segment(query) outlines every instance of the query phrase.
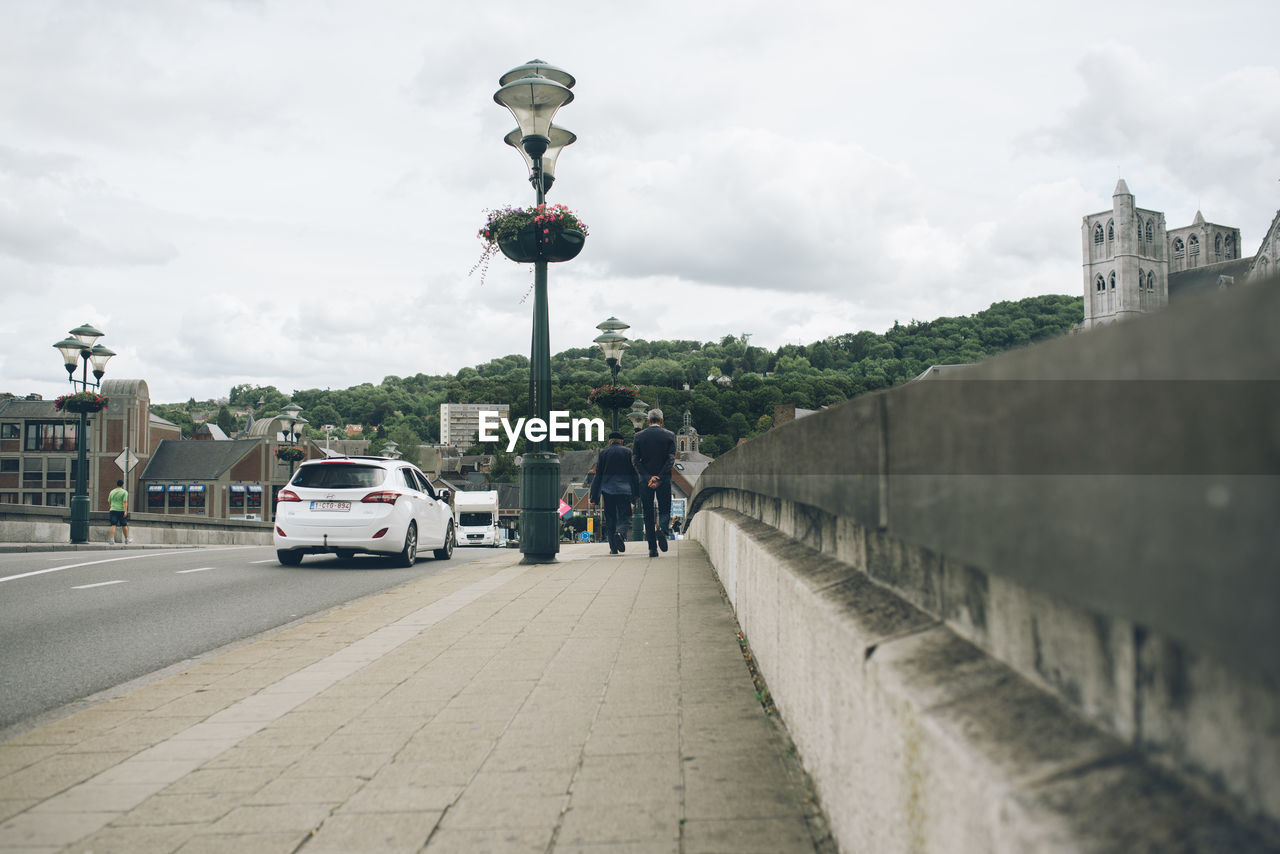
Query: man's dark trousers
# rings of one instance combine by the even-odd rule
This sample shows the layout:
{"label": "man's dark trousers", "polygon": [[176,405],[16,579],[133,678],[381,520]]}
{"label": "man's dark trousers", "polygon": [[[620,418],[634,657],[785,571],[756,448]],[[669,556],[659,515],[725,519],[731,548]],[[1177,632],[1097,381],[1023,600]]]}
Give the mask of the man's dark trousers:
{"label": "man's dark trousers", "polygon": [[603,525],[606,540],[613,546],[613,537],[616,533],[621,540],[625,541],[632,511],[631,496],[627,495],[605,493],[602,495]]}
{"label": "man's dark trousers", "polygon": [[[658,537],[662,537],[669,526],[671,513],[671,482],[667,479],[661,479],[656,489],[650,488],[646,482],[640,483],[640,498],[642,505],[646,538],[651,548],[655,548]],[[655,531],[654,504],[655,496],[657,503],[657,527]]]}

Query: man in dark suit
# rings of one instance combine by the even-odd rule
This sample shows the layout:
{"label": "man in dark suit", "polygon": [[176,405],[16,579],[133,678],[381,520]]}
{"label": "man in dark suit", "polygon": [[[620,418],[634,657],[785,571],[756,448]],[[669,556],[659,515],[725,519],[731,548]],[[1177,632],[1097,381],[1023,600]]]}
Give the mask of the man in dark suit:
{"label": "man in dark suit", "polygon": [[[659,547],[664,553],[668,548],[668,532],[671,510],[671,475],[676,452],[675,435],[663,427],[663,412],[655,408],[648,412],[649,426],[635,435],[633,442],[632,461],[640,482],[639,494],[642,504],[646,537],[649,542],[649,557],[657,557]],[[654,500],[655,496],[657,500],[657,517],[655,526]]]}
{"label": "man in dark suit", "polygon": [[614,431],[609,436],[609,445],[599,452],[588,499],[592,505],[599,504],[603,496],[603,528],[610,545],[610,554],[617,554],[625,551],[625,532],[631,518],[633,497],[639,492],[637,475],[632,464],[630,451],[622,444],[623,438],[622,433]]}

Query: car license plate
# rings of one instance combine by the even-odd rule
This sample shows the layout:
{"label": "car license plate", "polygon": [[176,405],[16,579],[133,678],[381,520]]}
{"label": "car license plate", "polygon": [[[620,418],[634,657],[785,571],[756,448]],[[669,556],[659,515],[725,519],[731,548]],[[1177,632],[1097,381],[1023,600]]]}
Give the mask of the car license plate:
{"label": "car license plate", "polygon": [[348,512],[350,509],[350,501],[311,501],[311,510],[325,512]]}

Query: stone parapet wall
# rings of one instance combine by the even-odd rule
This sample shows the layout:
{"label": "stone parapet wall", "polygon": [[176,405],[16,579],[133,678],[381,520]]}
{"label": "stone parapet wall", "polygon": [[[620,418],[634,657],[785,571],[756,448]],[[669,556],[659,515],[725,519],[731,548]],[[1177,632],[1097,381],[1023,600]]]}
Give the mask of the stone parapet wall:
{"label": "stone parapet wall", "polygon": [[[689,532],[707,548],[778,703],[848,850],[1270,850],[1280,826],[1280,543],[1273,530],[1280,499],[1280,337],[1270,331],[1280,313],[1280,283],[1272,281],[1176,306],[1165,312],[1048,343],[840,405],[774,430],[720,458],[701,476]],[[1133,845],[1100,844],[1102,828]],[[950,816],[947,799],[967,806]],[[1161,822],[1183,835],[1161,835]]]}

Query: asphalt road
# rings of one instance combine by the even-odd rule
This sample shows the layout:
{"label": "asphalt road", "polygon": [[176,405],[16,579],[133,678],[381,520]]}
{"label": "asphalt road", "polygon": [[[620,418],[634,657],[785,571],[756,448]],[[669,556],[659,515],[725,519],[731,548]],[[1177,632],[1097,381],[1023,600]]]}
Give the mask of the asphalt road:
{"label": "asphalt road", "polygon": [[230,644],[352,600],[494,552],[490,549],[457,549],[451,561],[435,561],[428,555],[410,569],[392,567],[389,561],[367,555],[342,561],[334,556],[309,556],[300,567],[280,567],[270,547],[210,547],[172,550],[138,549],[0,554],[0,734],[51,710]]}

